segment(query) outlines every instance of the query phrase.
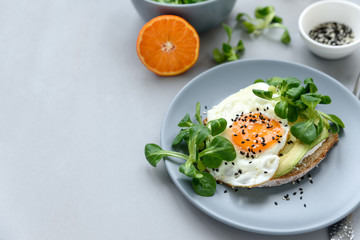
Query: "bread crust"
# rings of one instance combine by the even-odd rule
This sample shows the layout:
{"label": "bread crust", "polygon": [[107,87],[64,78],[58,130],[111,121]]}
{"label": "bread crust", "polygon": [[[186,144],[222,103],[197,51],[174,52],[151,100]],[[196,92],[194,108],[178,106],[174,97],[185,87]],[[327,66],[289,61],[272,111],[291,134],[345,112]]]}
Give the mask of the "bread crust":
{"label": "bread crust", "polygon": [[339,138],[338,134],[330,133],[329,137],[325,140],[319,148],[312,154],[303,159],[293,170],[286,174],[282,176],[277,178],[271,179],[265,183],[256,187],[270,187],[279,186],[291,182],[293,182],[305,175],[315,167],[319,165],[319,164],[326,156],[329,150],[338,142]]}

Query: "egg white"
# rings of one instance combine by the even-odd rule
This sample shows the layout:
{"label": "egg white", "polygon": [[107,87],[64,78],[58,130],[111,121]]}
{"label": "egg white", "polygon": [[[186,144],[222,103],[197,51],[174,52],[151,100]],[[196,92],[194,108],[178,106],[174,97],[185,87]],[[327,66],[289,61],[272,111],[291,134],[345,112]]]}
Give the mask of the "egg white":
{"label": "egg white", "polygon": [[207,112],[207,120],[209,121],[220,118],[226,119],[228,127],[221,135],[232,141],[232,133],[229,127],[232,123],[236,115],[242,113],[246,114],[250,113],[261,112],[264,116],[280,122],[281,127],[284,131],[282,141],[273,145],[272,147],[254,155],[254,158],[250,158],[245,155],[240,154],[241,148],[235,144],[236,156],[235,160],[231,162],[222,162],[221,166],[216,169],[207,169],[215,178],[217,180],[234,187],[253,187],[265,183],[273,177],[279,166],[279,151],[284,148],[289,131],[289,127],[287,121],[276,116],[274,111],[275,105],[275,101],[271,101],[257,97],[252,91],[253,89],[268,90],[269,85],[265,83],[256,83],[245,88],[227,97]]}

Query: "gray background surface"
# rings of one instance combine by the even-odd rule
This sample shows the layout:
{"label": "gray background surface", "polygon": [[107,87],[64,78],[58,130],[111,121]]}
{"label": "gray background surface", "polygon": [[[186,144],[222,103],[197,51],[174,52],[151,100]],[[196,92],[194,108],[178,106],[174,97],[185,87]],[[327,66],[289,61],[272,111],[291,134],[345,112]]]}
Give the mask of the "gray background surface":
{"label": "gray background surface", "polygon": [[[149,72],[140,62],[136,53],[136,37],[144,23],[129,1],[69,0],[18,0],[10,1],[2,0],[0,4],[0,233],[0,239],[37,239],[234,239],[312,239],[327,240],[327,229],[295,236],[267,236],[247,232],[230,227],[207,216],[185,199],[170,180],[163,163],[153,169],[146,161],[143,153],[144,145],[149,142],[159,143],[162,119],[170,103],[179,90],[194,77],[215,65],[212,59],[212,50],[227,39],[221,26],[200,35],[201,46],[199,59],[192,69],[180,76],[164,78]],[[286,46],[277,41],[279,32],[274,31],[253,39],[239,33],[233,35],[233,40],[243,39],[247,49],[241,59],[261,58],[282,60],[305,64],[329,74],[351,90],[354,86],[356,77],[360,69],[360,49],[347,58],[330,61],[319,58],[310,53],[301,39],[297,27],[297,20],[302,10],[315,0],[254,0],[250,1],[238,0],[227,22],[233,26],[238,12],[252,13],[256,6],[274,5],[279,16],[283,17],[285,25],[289,28],[292,38],[291,46]],[[356,231],[360,234],[359,208],[355,214]]]}

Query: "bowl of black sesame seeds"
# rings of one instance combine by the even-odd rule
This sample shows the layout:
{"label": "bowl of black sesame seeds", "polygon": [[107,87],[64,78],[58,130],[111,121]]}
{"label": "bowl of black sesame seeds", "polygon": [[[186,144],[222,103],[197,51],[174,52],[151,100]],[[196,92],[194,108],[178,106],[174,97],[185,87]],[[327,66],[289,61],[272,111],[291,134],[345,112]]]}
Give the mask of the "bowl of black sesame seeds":
{"label": "bowl of black sesame seeds", "polygon": [[326,0],[324,1],[319,1],[310,5],[304,9],[299,18],[298,25],[300,33],[305,43],[314,54],[327,59],[337,59],[345,57],[354,52],[360,45],[360,6],[352,2],[341,0]]}

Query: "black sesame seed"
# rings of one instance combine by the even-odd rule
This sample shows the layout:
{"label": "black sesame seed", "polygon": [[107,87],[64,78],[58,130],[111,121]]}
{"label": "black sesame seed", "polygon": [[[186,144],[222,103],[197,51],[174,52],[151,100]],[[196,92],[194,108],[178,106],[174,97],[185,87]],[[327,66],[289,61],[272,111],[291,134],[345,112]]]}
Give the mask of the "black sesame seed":
{"label": "black sesame seed", "polygon": [[276,205],[278,205],[278,203],[276,202],[273,203]]}
{"label": "black sesame seed", "polygon": [[305,209],[307,206],[305,203],[304,205]]}
{"label": "black sesame seed", "polygon": [[227,193],[227,190],[224,190],[224,193]]}

